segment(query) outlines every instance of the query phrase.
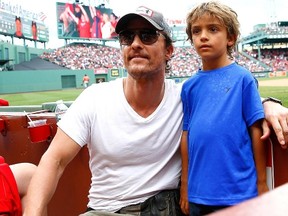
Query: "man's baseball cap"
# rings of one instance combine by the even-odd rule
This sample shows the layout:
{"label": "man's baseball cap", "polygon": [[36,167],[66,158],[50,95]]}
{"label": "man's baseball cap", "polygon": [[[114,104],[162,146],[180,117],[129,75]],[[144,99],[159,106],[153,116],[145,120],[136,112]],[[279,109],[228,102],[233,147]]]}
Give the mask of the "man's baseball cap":
{"label": "man's baseball cap", "polygon": [[166,21],[165,21],[162,13],[155,11],[144,6],[141,6],[137,8],[136,11],[129,13],[123,16],[118,20],[115,30],[116,33],[118,34],[127,27],[127,22],[136,17],[140,17],[139,16],[145,19],[153,25],[156,29],[164,32],[169,37],[171,37],[171,31],[169,26]]}

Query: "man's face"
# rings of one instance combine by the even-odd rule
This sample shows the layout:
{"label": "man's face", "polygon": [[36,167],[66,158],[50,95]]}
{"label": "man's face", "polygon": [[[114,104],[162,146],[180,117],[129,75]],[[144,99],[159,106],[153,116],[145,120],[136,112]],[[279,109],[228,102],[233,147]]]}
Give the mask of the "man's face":
{"label": "man's face", "polygon": [[100,10],[97,9],[96,12],[97,17],[102,18],[103,16]]}
{"label": "man's face", "polygon": [[81,10],[79,6],[76,6],[75,9],[75,13],[77,13],[81,12]]}
{"label": "man's face", "polygon": [[33,38],[37,36],[37,29],[35,25],[32,25],[32,32]]}
{"label": "man's face", "polygon": [[173,47],[166,48],[165,36],[160,33],[154,43],[148,45],[140,39],[139,35],[146,31],[155,30],[154,26],[147,21],[143,18],[137,17],[128,22],[126,30],[133,35],[135,34],[133,41],[129,44],[125,45],[121,45],[122,54],[123,58],[124,65],[127,70],[129,75],[137,79],[143,78],[147,78],[155,75],[153,74],[165,73],[166,62],[171,56],[173,51]]}
{"label": "man's face", "polygon": [[17,32],[21,33],[22,31],[22,26],[21,21],[17,19],[15,22],[15,24],[16,32]]}

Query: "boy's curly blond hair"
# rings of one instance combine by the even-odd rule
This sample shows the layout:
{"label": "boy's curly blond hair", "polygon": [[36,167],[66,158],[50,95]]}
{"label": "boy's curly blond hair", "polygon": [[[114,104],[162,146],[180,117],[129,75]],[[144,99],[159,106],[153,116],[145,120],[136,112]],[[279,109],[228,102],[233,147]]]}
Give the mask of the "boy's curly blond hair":
{"label": "boy's curly blond hair", "polygon": [[219,20],[221,24],[226,27],[228,37],[234,38],[234,42],[232,46],[227,46],[227,52],[230,58],[233,58],[232,54],[235,48],[237,41],[240,36],[240,24],[238,20],[238,16],[236,12],[228,6],[216,1],[210,1],[208,2],[202,3],[197,6],[194,8],[192,10],[187,16],[186,22],[187,22],[186,32],[188,36],[188,40],[193,44],[192,38],[192,34],[191,30],[192,28],[192,24],[195,22],[205,14],[207,14],[210,16]]}

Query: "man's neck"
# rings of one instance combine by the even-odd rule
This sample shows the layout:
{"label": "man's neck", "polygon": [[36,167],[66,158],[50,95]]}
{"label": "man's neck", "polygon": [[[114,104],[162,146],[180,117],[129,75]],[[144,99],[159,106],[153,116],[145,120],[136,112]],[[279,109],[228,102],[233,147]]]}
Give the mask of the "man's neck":
{"label": "man's neck", "polygon": [[124,79],[123,80],[123,87],[125,96],[127,101],[134,110],[136,112],[141,116],[145,118],[152,114],[157,108],[161,102],[164,96],[165,89],[164,80],[164,76],[163,79],[148,80],[150,81],[136,80],[128,77]]}

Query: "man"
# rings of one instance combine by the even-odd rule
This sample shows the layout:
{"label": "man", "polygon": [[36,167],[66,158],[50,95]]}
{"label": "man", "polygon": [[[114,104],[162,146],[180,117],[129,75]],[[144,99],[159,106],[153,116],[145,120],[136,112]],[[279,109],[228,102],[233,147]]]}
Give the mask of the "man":
{"label": "man", "polygon": [[[28,193],[29,203],[24,215],[29,216],[42,215],[57,186],[59,179],[68,163],[73,159],[83,146],[87,144],[89,150],[92,181],[89,196],[88,211],[83,215],[113,215],[124,214],[133,215],[141,213],[141,215],[181,215],[179,204],[179,192],[178,187],[181,168],[179,145],[181,135],[182,117],[182,106],[180,98],[181,86],[175,84],[173,80],[165,80],[165,68],[173,53],[173,46],[169,28],[161,14],[146,7],[140,7],[133,13],[127,14],[120,19],[116,27],[116,32],[119,36],[124,64],[128,72],[128,77],[90,86],[76,99],[58,125],[58,130],[50,146],[42,158],[30,185]],[[288,111],[275,102],[269,109],[273,109],[278,106],[278,110],[288,115]],[[273,122],[276,126],[278,121],[275,114]],[[269,107],[272,102],[266,102],[265,106]]]}
{"label": "man", "polygon": [[87,88],[89,85],[90,78],[89,77],[87,74],[85,74],[82,80],[84,88]]}
{"label": "man", "polygon": [[37,25],[35,21],[32,21],[31,28],[32,38],[33,40],[37,40],[38,36],[36,35],[38,34],[37,29]]}
{"label": "man", "polygon": [[22,25],[21,18],[16,16],[15,19],[15,31],[14,36],[17,37],[21,38],[25,36],[23,35],[22,30]]}

